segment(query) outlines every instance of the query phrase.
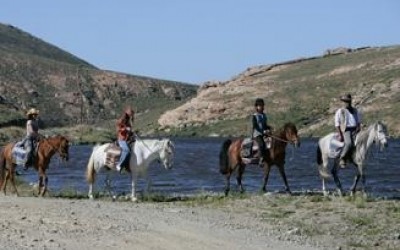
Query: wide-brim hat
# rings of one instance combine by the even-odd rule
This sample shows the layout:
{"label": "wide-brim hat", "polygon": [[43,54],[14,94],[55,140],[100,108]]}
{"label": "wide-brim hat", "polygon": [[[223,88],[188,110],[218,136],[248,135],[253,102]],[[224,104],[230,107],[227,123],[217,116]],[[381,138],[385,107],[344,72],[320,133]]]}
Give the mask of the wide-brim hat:
{"label": "wide-brim hat", "polygon": [[347,94],[340,97],[341,102],[342,101],[348,103],[352,101],[352,98],[350,94]]}
{"label": "wide-brim hat", "polygon": [[29,111],[25,114],[28,115],[38,115],[39,114],[39,110],[34,108],[29,109],[31,110],[27,110]]}

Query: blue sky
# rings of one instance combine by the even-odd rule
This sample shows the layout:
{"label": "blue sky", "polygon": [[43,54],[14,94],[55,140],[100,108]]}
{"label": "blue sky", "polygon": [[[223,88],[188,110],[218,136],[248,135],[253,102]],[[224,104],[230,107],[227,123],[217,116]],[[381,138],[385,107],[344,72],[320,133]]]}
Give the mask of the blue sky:
{"label": "blue sky", "polygon": [[134,74],[198,84],[208,80],[226,80],[252,66],[273,63],[295,58],[322,54],[325,49],[339,47],[383,46],[387,45],[400,44],[400,0],[325,0],[282,0],[278,1],[258,0],[127,0],[110,1],[88,0],[39,0],[35,1],[9,0],[2,2],[0,10],[0,22],[14,25],[83,59],[100,68]]}

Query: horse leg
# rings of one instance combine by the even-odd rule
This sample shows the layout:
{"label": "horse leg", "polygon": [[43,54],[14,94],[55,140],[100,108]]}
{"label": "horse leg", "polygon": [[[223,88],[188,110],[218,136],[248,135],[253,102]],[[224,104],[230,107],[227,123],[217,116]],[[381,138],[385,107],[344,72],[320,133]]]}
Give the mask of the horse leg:
{"label": "horse leg", "polygon": [[359,170],[357,166],[356,165],[357,171],[357,173],[355,177],[354,176],[354,181],[352,186],[350,190],[350,195],[352,196],[354,195],[356,191],[356,187],[360,179],[361,175]]}
{"label": "horse leg", "polygon": [[4,194],[5,195],[6,195],[6,191],[7,183],[10,175],[10,171],[11,170],[7,169],[4,177],[4,181],[1,188],[3,190]]}
{"label": "horse leg", "polygon": [[268,180],[270,172],[270,165],[268,163],[264,162],[264,175],[262,187],[262,191],[264,192],[268,191],[266,189],[266,187]]}
{"label": "horse leg", "polygon": [[338,176],[338,159],[335,159],[333,169],[332,167],[332,171],[331,171],[334,178],[334,180],[338,190],[339,196],[342,196],[343,190],[342,191],[342,186],[340,180]]}
{"label": "horse leg", "polygon": [[44,174],[44,184],[41,196],[43,197],[46,193],[47,192],[48,184],[48,178],[46,174]]}
{"label": "horse leg", "polygon": [[113,202],[114,201],[118,198],[117,197],[112,183],[111,177],[110,179],[110,174],[108,174],[106,175],[105,184],[107,189],[110,196],[111,196]]}
{"label": "horse leg", "polygon": [[94,200],[93,191],[93,187],[94,183],[89,183],[89,187],[88,196],[90,200]]}
{"label": "horse leg", "polygon": [[131,200],[132,202],[136,202],[137,201],[136,192],[136,186],[137,178],[136,173],[135,175],[132,168],[131,171]]}
{"label": "horse leg", "polygon": [[363,194],[364,197],[368,196],[367,195],[366,190],[365,192],[366,182],[366,176],[363,170],[363,166],[364,165],[360,164],[357,166],[358,170],[358,171],[360,175],[361,181],[361,190]]}
{"label": "horse leg", "polygon": [[10,173],[10,180],[12,184],[14,191],[18,197],[19,195],[15,182],[15,167],[13,167],[15,166],[11,167],[9,171]]}
{"label": "horse leg", "polygon": [[322,180],[322,190],[323,194],[325,197],[328,196],[328,192],[326,191],[325,182],[325,178],[321,178]]}
{"label": "horse leg", "polygon": [[227,172],[229,173],[225,174],[225,195],[226,197],[229,193],[230,189],[230,182],[231,172]]}
{"label": "horse leg", "polygon": [[278,165],[278,169],[281,176],[284,182],[285,187],[285,191],[290,194],[291,194],[291,193],[288,183],[284,168],[284,167],[283,163],[282,165]]}
{"label": "horse leg", "polygon": [[237,182],[239,189],[240,192],[243,193],[245,191],[242,184],[242,177],[245,169],[245,165],[244,164],[240,164],[238,170],[237,178]]}
{"label": "horse leg", "polygon": [[40,166],[38,167],[39,173],[38,190],[38,196],[42,196],[41,197],[45,194],[43,194],[45,185],[45,180],[46,176],[42,168]]}

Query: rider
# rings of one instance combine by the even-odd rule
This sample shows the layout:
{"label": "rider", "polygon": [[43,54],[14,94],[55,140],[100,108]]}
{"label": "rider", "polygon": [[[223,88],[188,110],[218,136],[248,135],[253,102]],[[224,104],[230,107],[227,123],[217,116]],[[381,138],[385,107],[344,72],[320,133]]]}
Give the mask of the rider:
{"label": "rider", "polygon": [[34,156],[33,151],[37,141],[39,137],[38,130],[39,132],[38,120],[39,110],[35,109],[36,108],[32,108],[25,114],[27,115],[26,130],[26,136],[24,140],[24,147],[26,151],[24,169],[28,169],[29,166],[33,164],[34,160]]}
{"label": "rider", "polygon": [[264,139],[264,136],[269,136],[271,127],[267,125],[267,117],[265,113],[264,112],[264,100],[261,98],[257,98],[254,105],[255,107],[256,112],[252,115],[252,136],[253,138],[257,143],[259,147],[260,157],[259,163],[260,167],[262,167],[265,160],[268,156]]}
{"label": "rider", "polygon": [[352,98],[350,94],[345,94],[340,99],[344,104],[344,108],[340,108],[336,111],[335,116],[335,126],[337,131],[339,135],[339,141],[344,142],[344,146],[341,152],[339,164],[342,168],[345,167],[346,163],[345,158],[346,160],[347,155],[354,146],[354,139],[356,135],[360,130],[361,126],[360,127],[361,121],[361,116],[359,112],[356,108],[352,107]]}
{"label": "rider", "polygon": [[118,143],[121,148],[121,156],[115,168],[119,171],[123,170],[121,166],[123,166],[130,152],[130,149],[128,143],[132,138],[133,135],[132,126],[134,119],[134,111],[129,107],[125,109],[125,110],[121,117],[117,120],[117,124],[116,125],[117,131]]}

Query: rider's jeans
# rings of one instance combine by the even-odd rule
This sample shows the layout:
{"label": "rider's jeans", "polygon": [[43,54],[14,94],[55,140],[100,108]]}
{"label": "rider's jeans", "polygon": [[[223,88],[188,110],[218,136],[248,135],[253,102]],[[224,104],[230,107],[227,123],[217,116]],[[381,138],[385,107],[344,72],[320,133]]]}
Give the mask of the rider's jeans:
{"label": "rider's jeans", "polygon": [[354,130],[352,129],[346,129],[346,130],[343,135],[344,139],[344,146],[341,153],[340,159],[347,157],[347,155],[351,148],[354,144],[353,140],[353,136]]}
{"label": "rider's jeans", "polygon": [[121,150],[121,155],[119,161],[117,165],[121,166],[121,165],[126,162],[125,161],[130,151],[128,143],[124,140],[118,140],[118,143],[121,148],[122,152]]}

